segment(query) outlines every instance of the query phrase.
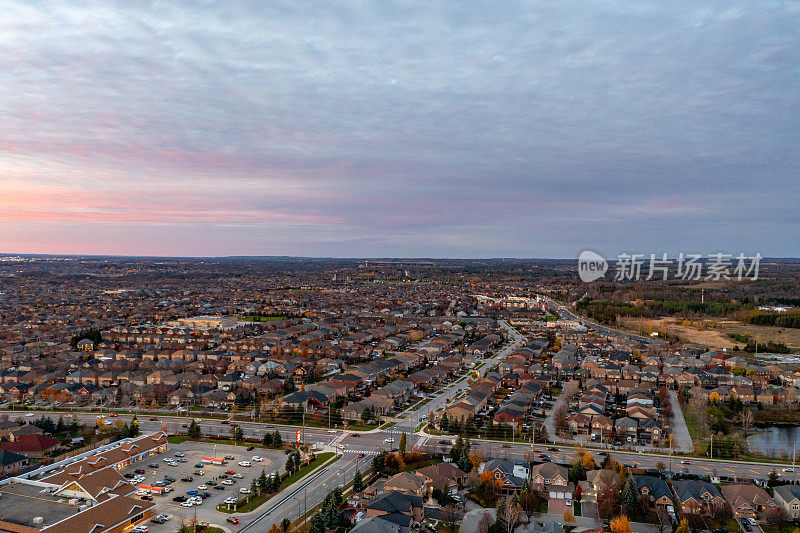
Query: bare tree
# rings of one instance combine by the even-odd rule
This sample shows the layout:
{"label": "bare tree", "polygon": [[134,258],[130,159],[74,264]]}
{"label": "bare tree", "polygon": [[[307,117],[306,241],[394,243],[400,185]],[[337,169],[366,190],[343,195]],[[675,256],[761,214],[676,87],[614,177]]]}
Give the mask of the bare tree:
{"label": "bare tree", "polygon": [[491,515],[488,511],[484,511],[484,512],[478,524],[477,533],[488,533],[489,528],[493,525],[493,521]]}
{"label": "bare tree", "polygon": [[754,417],[753,412],[749,409],[747,409],[742,412],[742,424],[746,430],[747,429],[751,428],[754,422]]}
{"label": "bare tree", "polygon": [[506,529],[506,533],[512,533],[518,522],[522,510],[519,504],[511,496],[507,496],[503,509],[502,516],[498,516],[498,519],[502,519]]}

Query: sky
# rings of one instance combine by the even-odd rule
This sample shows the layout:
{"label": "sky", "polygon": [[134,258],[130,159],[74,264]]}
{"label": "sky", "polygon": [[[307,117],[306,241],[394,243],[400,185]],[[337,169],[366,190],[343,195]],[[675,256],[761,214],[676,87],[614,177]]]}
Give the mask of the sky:
{"label": "sky", "polygon": [[765,256],[800,256],[800,7],[798,1],[692,2],[475,2],[383,1],[335,2],[40,2],[5,0],[0,21],[0,252],[188,256],[271,255],[358,257],[575,257],[586,248],[611,258],[621,252],[760,253]]}

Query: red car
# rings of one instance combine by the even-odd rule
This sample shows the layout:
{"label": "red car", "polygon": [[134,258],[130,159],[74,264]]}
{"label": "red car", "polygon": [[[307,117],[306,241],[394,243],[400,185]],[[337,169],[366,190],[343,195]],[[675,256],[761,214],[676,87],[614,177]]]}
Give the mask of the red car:
{"label": "red car", "polygon": [[239,519],[234,517],[230,517],[226,519],[228,523],[237,524],[239,523]]}
{"label": "red car", "polygon": [[232,470],[228,470],[228,471],[223,472],[228,475],[234,475],[236,472]]}
{"label": "red car", "polygon": [[364,456],[364,454],[362,453],[360,453],[356,456],[359,458],[363,458]]}
{"label": "red car", "polygon": [[158,420],[157,417],[150,417],[149,420],[152,421],[156,421]]}

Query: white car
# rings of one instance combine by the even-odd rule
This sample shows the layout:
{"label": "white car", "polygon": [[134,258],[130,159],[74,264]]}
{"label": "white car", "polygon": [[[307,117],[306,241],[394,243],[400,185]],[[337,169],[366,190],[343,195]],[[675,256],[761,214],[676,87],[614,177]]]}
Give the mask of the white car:
{"label": "white car", "polygon": [[390,438],[392,437],[385,439],[384,442],[387,443],[392,443],[394,442],[394,438]]}
{"label": "white car", "polygon": [[137,526],[132,529],[133,533],[147,533],[148,531],[148,526],[144,525],[139,525]]}
{"label": "white car", "polygon": [[202,484],[197,487],[198,490],[207,490],[208,488],[208,486],[204,484]]}
{"label": "white car", "polygon": [[263,460],[264,459],[260,456],[253,456],[252,459],[253,461],[258,462],[262,462]]}
{"label": "white car", "polygon": [[229,497],[224,500],[225,505],[226,504],[236,504],[238,501],[238,499],[234,497]]}
{"label": "white car", "polygon": [[188,508],[193,506],[194,504],[194,502],[189,500],[186,501],[181,503],[180,506],[182,507],[186,507]]}
{"label": "white car", "polygon": [[229,479],[226,479],[221,482],[222,485],[233,485],[234,483],[235,482]]}
{"label": "white car", "polygon": [[252,466],[252,463],[249,461],[240,461],[238,464],[238,466],[243,467],[248,467]]}
{"label": "white car", "polygon": [[252,492],[249,488],[243,487],[239,489],[239,492],[243,494],[251,494]]}
{"label": "white car", "polygon": [[239,479],[243,479],[244,478],[243,474],[237,473],[230,476],[233,478]]}
{"label": "white car", "polygon": [[329,428],[328,433],[336,433],[336,430],[334,429],[330,429]]}
{"label": "white car", "polygon": [[[26,417],[30,417],[35,416],[33,412],[30,412],[25,415]],[[99,416],[98,418],[100,418]]]}

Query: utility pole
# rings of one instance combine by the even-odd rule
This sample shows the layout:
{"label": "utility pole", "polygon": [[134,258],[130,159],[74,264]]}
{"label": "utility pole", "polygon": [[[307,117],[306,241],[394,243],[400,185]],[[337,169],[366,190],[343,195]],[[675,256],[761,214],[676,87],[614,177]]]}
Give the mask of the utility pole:
{"label": "utility pole", "polygon": [[711,437],[710,454],[710,458],[714,459],[713,458],[713,440],[714,436],[712,432]]}
{"label": "utility pole", "polygon": [[302,433],[301,444],[305,445],[305,404],[304,404],[302,416]]}
{"label": "utility pole", "polygon": [[792,476],[796,478],[795,468],[796,450],[796,442],[794,442],[793,445],[792,465]]}

